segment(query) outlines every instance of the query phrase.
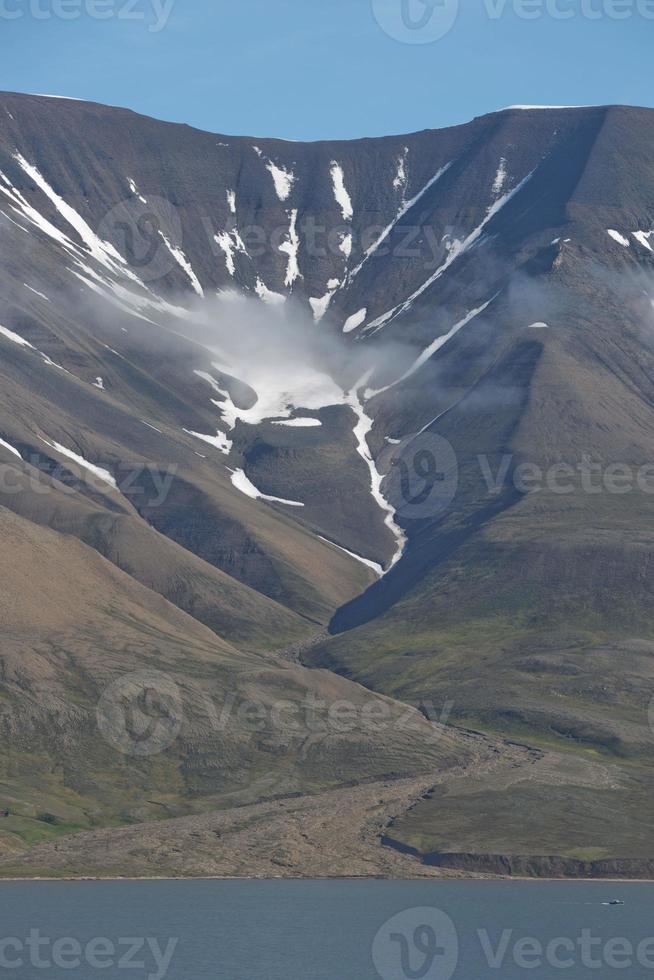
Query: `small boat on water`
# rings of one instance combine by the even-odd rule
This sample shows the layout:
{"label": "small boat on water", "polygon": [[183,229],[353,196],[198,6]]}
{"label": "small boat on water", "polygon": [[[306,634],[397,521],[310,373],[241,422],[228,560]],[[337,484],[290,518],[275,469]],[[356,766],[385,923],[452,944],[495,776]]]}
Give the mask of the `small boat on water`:
{"label": "small boat on water", "polygon": [[621,906],[625,904],[623,900],[618,899],[614,899],[606,903],[604,903],[610,906]]}

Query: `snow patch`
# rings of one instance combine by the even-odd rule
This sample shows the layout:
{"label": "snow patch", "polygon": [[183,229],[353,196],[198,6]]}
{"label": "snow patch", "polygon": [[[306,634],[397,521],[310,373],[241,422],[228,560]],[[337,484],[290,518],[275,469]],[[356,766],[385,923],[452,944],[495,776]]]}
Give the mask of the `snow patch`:
{"label": "snow patch", "polygon": [[314,321],[318,322],[323,318],[326,313],[334,293],[334,290],[330,290],[322,297],[313,297],[309,298],[309,303],[312,309]]}
{"label": "snow patch", "polygon": [[214,240],[223,252],[225,257],[226,268],[229,275],[233,277],[235,273],[234,252],[234,245],[230,233],[226,232],[221,232],[214,235]]}
{"label": "snow patch", "polygon": [[538,321],[540,322],[535,322],[529,325],[527,329],[546,329],[550,326],[547,323]]}
{"label": "snow patch", "polygon": [[101,390],[105,390],[104,382],[102,377],[98,376],[92,384],[94,386]]}
{"label": "snow patch", "polygon": [[365,320],[367,313],[367,308],[365,307],[347,318],[343,326],[343,333],[348,333],[359,327]]}
{"label": "snow patch", "polygon": [[321,421],[319,419],[308,417],[300,417],[292,419],[272,420],[270,424],[291,427],[318,427],[322,425]]}
{"label": "snow patch", "polygon": [[[224,253],[227,272],[233,277],[235,273],[234,253],[239,252],[246,255],[248,254],[243,241],[238,231],[234,228],[231,232],[223,231],[214,235],[214,240],[219,247]],[[224,298],[227,291],[221,291],[220,295]],[[241,295],[235,292],[235,295],[239,296]]]}
{"label": "snow patch", "polygon": [[654,251],[649,241],[650,237],[654,235],[654,231],[646,232],[642,231],[632,232],[634,238],[644,247],[650,251]]}
{"label": "snow patch", "polygon": [[405,146],[397,162],[397,171],[393,181],[393,187],[404,194],[407,184],[406,160],[409,152],[409,148]]}
{"label": "snow patch", "polygon": [[625,247],[630,247],[630,243],[628,239],[619,232],[613,229],[607,229],[608,235],[614,240],[621,245]]}
{"label": "snow patch", "polygon": [[270,173],[272,177],[276,193],[280,201],[283,202],[287,200],[291,192],[295,179],[294,173],[268,160],[266,164],[266,168]]}
{"label": "snow patch", "polygon": [[493,195],[497,197],[503,189],[508,175],[507,173],[506,158],[501,157],[497,172],[494,179],[492,189]]}
{"label": "snow patch", "polygon": [[332,180],[334,196],[341,210],[344,221],[350,221],[353,216],[353,208],[350,196],[345,186],[344,175],[342,168],[338,162],[332,160],[330,172]]}
{"label": "snow patch", "polygon": [[38,93],[33,93],[34,97],[56,99],[60,100],[69,101],[81,102],[85,100],[73,97],[69,97],[58,95]]}
{"label": "snow patch", "polygon": [[557,105],[525,105],[518,104],[514,105],[511,105],[497,111],[522,110],[552,110],[571,109],[592,108],[592,106]]}
{"label": "snow patch", "polygon": [[214,447],[227,456],[231,450],[232,443],[223,432],[218,430],[215,436],[208,435],[184,428],[183,431],[192,436]]}
{"label": "snow patch", "polygon": [[250,409],[241,409],[235,405],[230,395],[210,373],[196,369],[194,373],[208,383],[216,394],[221,395],[222,401],[212,399],[213,404],[221,411],[224,423],[231,431],[238,421],[251,425],[257,425],[264,421],[289,419],[297,409],[317,411],[328,406],[345,403],[342,390],[329,375],[319,372],[313,367],[290,360],[283,364],[269,365],[265,363],[256,363],[251,360],[228,367],[217,363],[212,365],[215,370],[239,378],[252,389],[258,399]]}
{"label": "snow patch", "polygon": [[227,199],[229,209],[232,214],[236,214],[236,195],[235,191],[227,189],[226,193]]}
{"label": "snow patch", "polygon": [[286,302],[286,297],[283,295],[269,289],[259,276],[257,279],[255,286],[255,291],[261,300],[271,305],[279,305]]}
{"label": "snow patch", "polygon": [[338,247],[341,252],[342,252],[346,259],[350,258],[352,252],[353,242],[353,237],[351,233],[341,235],[341,240]]}

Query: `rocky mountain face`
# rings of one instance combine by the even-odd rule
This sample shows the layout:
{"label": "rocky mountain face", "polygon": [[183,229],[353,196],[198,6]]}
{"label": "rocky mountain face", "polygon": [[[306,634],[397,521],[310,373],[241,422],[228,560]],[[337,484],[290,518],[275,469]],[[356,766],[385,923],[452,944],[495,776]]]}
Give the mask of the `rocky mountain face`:
{"label": "rocky mountain face", "polygon": [[[0,768],[0,800],[13,812],[0,831],[8,874],[28,845],[70,831],[243,807],[305,794],[343,793],[343,809],[363,805],[350,787],[402,778],[421,790],[378,826],[378,838],[434,865],[502,865],[487,855],[542,856],[546,867],[627,860],[652,858],[643,828],[652,762],[652,497],[654,486],[654,112],[634,108],[508,109],[454,128],[381,139],[307,144],[209,134],[96,104],[4,93],[0,100],[0,527],[3,569],[0,716],[6,749]],[[289,870],[324,866],[303,856]]]}

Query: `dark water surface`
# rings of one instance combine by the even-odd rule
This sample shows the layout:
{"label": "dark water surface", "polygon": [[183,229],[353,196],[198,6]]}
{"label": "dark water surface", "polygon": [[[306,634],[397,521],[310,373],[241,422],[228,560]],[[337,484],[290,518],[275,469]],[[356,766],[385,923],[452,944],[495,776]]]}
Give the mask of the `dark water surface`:
{"label": "dark water surface", "polygon": [[[548,882],[220,881],[122,882],[0,882],[0,980],[210,980],[422,980],[468,980],[529,978],[654,977],[654,884]],[[611,907],[601,904],[613,898],[623,898],[625,906]]]}

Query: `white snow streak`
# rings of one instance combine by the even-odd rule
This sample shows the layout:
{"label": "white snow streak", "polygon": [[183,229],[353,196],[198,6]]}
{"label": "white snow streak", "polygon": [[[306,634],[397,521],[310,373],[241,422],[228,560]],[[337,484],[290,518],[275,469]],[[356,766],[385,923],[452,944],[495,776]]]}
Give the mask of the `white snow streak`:
{"label": "white snow streak", "polygon": [[128,178],[128,181],[131,193],[138,197],[142,204],[147,204],[147,200],[139,191],[137,186],[135,182],[132,178]]}
{"label": "white snow streak", "polygon": [[499,164],[498,169],[493,182],[492,191],[494,196],[498,196],[503,189],[507,178],[506,158],[502,157]]}
{"label": "white snow streak", "polygon": [[4,440],[0,438],[0,445],[16,456],[20,459],[22,459],[21,453],[14,447]]}
{"label": "white snow streak", "polygon": [[53,204],[61,216],[76,232],[95,260],[113,272],[129,273],[124,259],[111,243],[101,240],[87,223],[48,183],[36,167],[28,162],[20,153],[15,153],[14,157],[25,172]]}
{"label": "white snow streak", "polygon": [[481,306],[469,312],[446,333],[435,339],[418,357],[414,362],[399,378],[382,388],[378,389],[367,389],[363,397],[368,400],[406,380],[415,373],[460,330],[485,310],[500,293],[496,293],[493,297]]}
{"label": "white snow streak", "polygon": [[117,484],[114,478],[110,472],[96,465],[91,463],[78,454],[55,441],[51,442],[45,439],[41,439],[44,443],[62,455],[72,460],[93,474],[101,479],[115,489],[117,489]]}
{"label": "white snow streak", "polygon": [[187,275],[195,292],[200,296],[204,296],[204,291],[189,261],[180,247],[174,246],[161,230],[159,230],[160,236],[171,254],[177,263]]}
{"label": "white snow streak", "polygon": [[0,326],[0,334],[7,338],[7,339],[20,346],[30,348],[28,349],[36,350],[31,343],[7,328],[3,326]]}
{"label": "white snow streak", "polygon": [[352,280],[359,272],[365,263],[376,251],[382,243],[386,240],[393,230],[407,213],[414,207],[433,185],[437,183],[452,165],[453,160],[438,170],[422,189],[412,198],[401,207],[395,217],[384,229],[376,240],[369,246],[360,262],[348,275],[348,281]]}
{"label": "white snow streak", "polygon": [[[81,248],[31,206],[19,191],[15,189],[5,175],[0,171],[0,191],[11,200],[14,212],[24,218],[66,250],[72,257],[74,262],[86,275],[81,274],[73,269],[69,270],[108,301],[113,302],[132,315],[148,319],[134,310],[147,306],[166,311],[176,316],[187,316],[189,311],[174,306],[151,293],[112,245],[99,239],[88,225],[47,183],[35,167],[29,164],[19,153],[14,156],[28,175],[54,204],[64,220],[77,232],[87,251]],[[89,253],[105,269],[130,280],[144,290],[144,295],[137,295],[116,282],[104,278],[82,260]],[[104,291],[109,289],[114,296]]]}
{"label": "white snow streak", "polygon": [[236,195],[235,191],[228,189],[226,192],[227,200],[229,208],[232,214],[236,214]]}
{"label": "white snow streak", "polygon": [[455,240],[450,248],[446,259],[424,283],[410,295],[408,299],[369,324],[368,328],[378,327],[410,309],[414,302],[437,280],[445,273],[455,260],[471,248],[480,238],[485,227],[498,212],[522,189],[532,176],[532,171],[519,184],[500,198],[488,209],[484,218],[481,222],[463,241]]}
{"label": "white snow streak", "polygon": [[289,235],[288,240],[282,243],[279,247],[279,251],[288,255],[288,261],[285,282],[285,287],[291,287],[296,280],[300,275],[298,260],[298,252],[300,242],[296,227],[298,213],[298,209],[293,209],[290,213],[290,218]]}
{"label": "white snow streak", "polygon": [[405,146],[403,151],[398,160],[397,165],[397,172],[392,184],[396,190],[401,190],[403,195],[407,185],[406,161],[409,152],[409,148]]}
{"label": "white snow streak", "polygon": [[[392,387],[406,380],[419,370],[422,366],[454,336],[465,326],[487,309],[487,308],[499,294],[495,294],[492,298],[477,308],[468,313],[450,329],[447,333],[436,338],[419,356],[416,360],[397,380],[387,387]],[[370,395],[366,394],[369,397],[380,392],[375,392]]]}
{"label": "white snow streak", "polygon": [[403,530],[395,521],[395,510],[383,495],[381,488],[383,477],[378,471],[368,445],[367,438],[373,426],[373,419],[367,416],[357,393],[357,389],[366,382],[368,377],[364,376],[346,397],[346,401],[357,417],[357,423],[353,429],[353,433],[357,442],[357,451],[364,460],[369,469],[371,481],[371,494],[379,506],[386,514],[384,522],[391,531],[396,541],[397,547],[394,555],[388,567],[387,571],[394,566],[401,557],[406,543],[406,536]]}
{"label": "white snow streak", "polygon": [[231,471],[231,483],[241,492],[252,499],[259,499],[270,502],[295,507],[305,507],[304,503],[298,502],[264,494],[255,487],[242,469],[238,469]]}
{"label": "white snow streak", "polygon": [[0,179],[5,186],[0,183],[0,190],[12,203],[12,210],[17,214],[24,217],[50,238],[67,249],[75,249],[74,243],[62,232],[33,208],[23,196],[10,182],[1,170]]}
{"label": "white snow streak", "polygon": [[5,327],[0,326],[0,335],[21,347],[31,350],[40,356],[48,366],[54,367],[60,370],[66,370],[52,360],[50,357],[35,347],[28,341],[14,332]]}
{"label": "white snow streak", "polygon": [[367,559],[341,546],[321,535],[317,535],[317,537],[368,567],[373,570],[378,577],[382,577],[384,573],[383,569],[381,565],[369,559]]}
{"label": "white snow streak", "polygon": [[[214,235],[214,240],[224,253],[227,272],[233,277],[235,273],[234,253],[239,252],[245,255],[248,254],[244,243],[238,231],[234,228],[231,232],[223,231]],[[225,290],[220,293],[224,297]]]}
{"label": "white snow streak", "polygon": [[234,244],[232,241],[230,233],[224,231],[214,235],[214,240],[224,253],[225,257],[226,268],[229,275],[233,277],[235,273],[234,252]]}
{"label": "white snow streak", "polygon": [[[101,240],[87,223],[47,182],[35,166],[29,163],[19,152],[13,156],[24,171],[54,205],[64,221],[74,229],[85,247],[86,252],[35,210],[11,184],[5,175],[0,171],[0,189],[12,202],[14,211],[28,220],[69,252],[80,269],[96,283],[95,290],[111,303],[115,299],[103,290],[109,289],[127,304],[127,312],[137,316],[143,316],[133,310],[147,306],[186,318],[188,310],[179,308],[152,294],[111,243]],[[98,273],[81,260],[88,252],[97,262],[113,274],[127,278],[144,290],[144,295],[140,296],[123,287],[119,283],[102,278]],[[163,238],[175,259],[189,276],[194,289],[201,294],[201,287],[182,251],[172,246],[162,233]],[[90,287],[89,279],[70,269]],[[119,300],[116,305],[122,305]]]}
{"label": "white snow streak", "polygon": [[47,296],[32,287],[27,284],[24,284],[25,288],[27,289],[44,300],[50,303],[52,302]]}

